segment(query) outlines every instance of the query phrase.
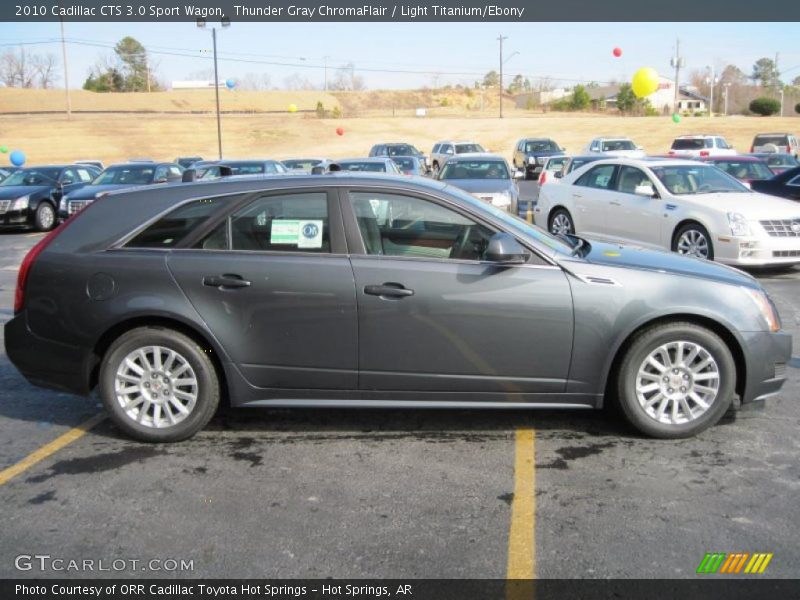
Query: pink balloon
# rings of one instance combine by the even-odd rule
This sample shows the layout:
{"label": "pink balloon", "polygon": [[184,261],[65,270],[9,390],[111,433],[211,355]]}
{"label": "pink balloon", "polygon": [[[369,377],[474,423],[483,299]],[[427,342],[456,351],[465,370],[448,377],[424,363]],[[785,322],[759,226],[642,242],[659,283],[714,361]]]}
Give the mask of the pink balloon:
{"label": "pink balloon", "polygon": [[336,129],[336,134],[340,136],[344,135],[344,129],[341,127],[340,127]]}
{"label": "pink balloon", "polygon": [[618,47],[615,47],[613,50],[613,55],[616,57],[620,57],[622,54],[622,49]]}

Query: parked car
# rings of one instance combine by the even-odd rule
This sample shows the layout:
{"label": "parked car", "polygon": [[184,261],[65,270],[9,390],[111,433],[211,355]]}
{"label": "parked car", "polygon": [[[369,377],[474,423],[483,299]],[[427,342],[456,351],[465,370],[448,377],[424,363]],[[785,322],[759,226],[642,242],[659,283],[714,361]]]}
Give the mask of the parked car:
{"label": "parked car", "polygon": [[369,152],[369,157],[379,157],[384,156],[392,158],[403,156],[414,156],[419,158],[423,166],[426,171],[430,170],[430,164],[427,156],[413,145],[406,143],[384,143],[374,145]]}
{"label": "parked car", "polygon": [[151,442],[182,441],[204,428],[223,399],[235,407],[314,407],[601,408],[608,393],[634,427],[651,437],[688,437],[716,423],[731,408],[775,395],[785,383],[793,343],[767,293],[752,276],[705,261],[572,237],[557,238],[453,187],[416,178],[339,174],[324,178],[309,176],[228,178],[212,182],[130,190],[108,195],[36,245],[20,265],[13,317],[3,327],[7,357],[35,385],[86,395],[95,387],[113,422],[128,435]]}
{"label": "parked car", "polygon": [[[781,197],[796,201],[800,201],[800,167],[796,167],[776,175],[770,179],[766,180],[752,182],[751,186],[753,190],[770,195]],[[794,231],[794,227],[790,228]]]}
{"label": "parked car", "polygon": [[314,167],[320,167],[327,168],[331,161],[325,158],[298,158],[294,159],[285,159],[280,162],[291,172],[298,172],[310,173]]}
{"label": "parked car", "polygon": [[180,166],[181,168],[186,169],[192,167],[196,163],[204,160],[199,156],[192,156],[190,157],[177,157],[173,162]]}
{"label": "parked car", "polygon": [[400,171],[402,173],[406,175],[421,176],[427,175],[428,171],[422,160],[419,156],[393,156],[392,159]]}
{"label": "parked car", "polygon": [[571,158],[565,155],[560,155],[547,158],[544,163],[538,181],[539,186],[556,179],[555,173],[561,172],[569,160]]}
{"label": "parked car", "polygon": [[333,172],[338,171],[369,172],[376,173],[396,174],[402,174],[396,163],[392,159],[385,157],[369,157],[367,158],[351,158],[333,161],[328,169]]}
{"label": "parked car", "polygon": [[97,176],[90,184],[64,194],[59,201],[58,210],[58,220],[62,221],[83,209],[90,204],[97,198],[112,191],[134,186],[158,184],[181,181],[183,169],[175,163],[124,163],[110,166]]}
{"label": "parked car", "polygon": [[681,157],[685,158],[715,156],[732,156],[737,154],[734,148],[727,143],[723,137],[715,135],[684,135],[674,139],[668,154],[671,157]]}
{"label": "parked car", "polygon": [[642,147],[637,145],[629,138],[619,137],[600,137],[594,139],[588,144],[584,150],[584,154],[590,155],[595,154],[599,154],[605,157],[617,157],[644,158],[646,155]]}
{"label": "parked car", "polygon": [[603,158],[603,156],[595,154],[595,155],[576,156],[568,157],[561,170],[553,173],[553,178],[546,182],[548,183],[556,183],[565,176],[577,169],[590,162],[594,162]]}
{"label": "parked car", "polygon": [[57,208],[62,197],[88,184],[101,172],[94,167],[87,165],[72,164],[31,167],[17,170],[0,183],[0,227],[31,227],[43,232],[53,228],[57,221]]}
{"label": "parked car", "polygon": [[103,161],[95,159],[88,159],[86,160],[78,160],[73,164],[77,164],[88,165],[94,167],[102,171],[105,167]]}
{"label": "parked car", "polygon": [[781,153],[765,153],[751,153],[751,155],[765,160],[771,171],[775,174],[779,174],[800,165],[800,161],[791,154]]}
{"label": "parked car", "polygon": [[0,183],[13,173],[20,169],[16,167],[0,167]]}
{"label": "parked car", "polygon": [[267,159],[262,160],[258,159],[230,160],[227,159],[223,160],[205,160],[196,162],[192,167],[199,172],[212,165],[226,166],[230,168],[233,175],[254,175],[265,174],[269,175],[280,174],[286,174],[290,172],[280,161]]}
{"label": "parked car", "polygon": [[519,191],[515,180],[524,177],[524,173],[520,170],[511,170],[504,158],[496,155],[485,153],[466,156],[456,156],[447,160],[438,172],[437,179],[459,188],[469,193],[495,207],[506,211],[516,216],[519,211]]}
{"label": "parked car", "polygon": [[800,143],[795,135],[788,133],[762,133],[755,136],[752,143],[750,153],[757,153],[766,152],[791,154],[796,158],[800,157]]}
{"label": "parked car", "polygon": [[430,157],[431,165],[432,170],[436,173],[448,158],[458,154],[471,153],[483,153],[487,151],[478,143],[469,141],[456,142],[452,141],[443,141],[435,144],[432,149]]}
{"label": "parked car", "polygon": [[526,179],[536,177],[541,173],[545,163],[549,157],[556,156],[563,156],[565,152],[554,140],[547,138],[522,138],[516,143],[513,155],[512,163],[515,169],[519,169],[524,170]]}
{"label": "parked car", "polygon": [[800,232],[794,233],[795,223],[800,231],[800,210],[796,203],[754,192],[720,169],[702,162],[677,160],[607,159],[587,165],[562,179],[561,185],[546,185],[542,187],[535,215],[536,223],[555,233],[574,233],[616,241],[644,243],[697,257],[740,266],[789,266],[800,263]]}
{"label": "parked car", "polygon": [[735,156],[731,157],[705,157],[701,161],[716,166],[739,180],[744,182],[749,186],[752,181],[759,180],[770,179],[774,174],[763,159],[751,156]]}

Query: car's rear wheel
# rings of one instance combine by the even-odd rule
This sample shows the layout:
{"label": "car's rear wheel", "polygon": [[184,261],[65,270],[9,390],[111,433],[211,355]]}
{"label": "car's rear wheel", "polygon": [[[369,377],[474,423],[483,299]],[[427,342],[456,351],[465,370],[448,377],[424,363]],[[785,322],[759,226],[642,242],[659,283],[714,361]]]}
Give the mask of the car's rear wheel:
{"label": "car's rear wheel", "polygon": [[706,229],[701,225],[697,223],[687,223],[680,228],[675,234],[672,246],[672,250],[678,253],[704,259],[710,260],[714,260],[714,251],[711,237]]}
{"label": "car's rear wheel", "polygon": [[628,422],[642,433],[659,438],[679,438],[692,436],[717,423],[731,405],[736,379],[735,365],[730,349],[720,337],[707,328],[689,322],[678,322],[655,326],[640,332],[625,353],[618,372],[617,387],[619,406]]}
{"label": "car's rear wheel", "polygon": [[549,229],[551,233],[556,235],[563,234],[575,234],[575,229],[570,213],[566,209],[560,208],[554,211],[550,217]]}
{"label": "car's rear wheel", "polygon": [[143,327],[128,331],[111,344],[101,364],[99,383],[101,397],[115,424],[132,437],[146,442],[172,442],[187,439],[203,428],[215,413],[220,397],[219,380],[215,368],[208,355],[194,340],[174,330],[158,327]]}
{"label": "car's rear wheel", "polygon": [[37,208],[35,215],[35,226],[38,231],[46,232],[50,230],[54,227],[56,219],[55,209],[48,201],[42,201]]}

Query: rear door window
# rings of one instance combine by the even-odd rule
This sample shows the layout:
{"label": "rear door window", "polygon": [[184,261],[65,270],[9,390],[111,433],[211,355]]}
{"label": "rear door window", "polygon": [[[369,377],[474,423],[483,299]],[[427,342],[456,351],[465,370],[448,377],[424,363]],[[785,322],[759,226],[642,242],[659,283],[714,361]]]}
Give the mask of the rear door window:
{"label": "rear door window", "polygon": [[615,165],[598,165],[579,177],[575,184],[579,186],[596,188],[597,189],[610,189],[615,169]]}
{"label": "rear door window", "polygon": [[229,197],[193,200],[177,207],[160,218],[130,239],[124,246],[130,248],[173,248],[182,240],[204,223],[228,201]]}

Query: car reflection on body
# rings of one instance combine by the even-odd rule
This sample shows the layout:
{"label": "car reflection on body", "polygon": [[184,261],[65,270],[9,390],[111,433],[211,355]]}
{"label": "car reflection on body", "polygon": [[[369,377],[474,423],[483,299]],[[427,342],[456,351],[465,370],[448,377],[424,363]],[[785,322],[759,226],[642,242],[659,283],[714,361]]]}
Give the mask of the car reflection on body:
{"label": "car reflection on body", "polygon": [[471,154],[465,157],[456,157],[448,159],[437,174],[437,178],[472,194],[478,198],[496,207],[516,215],[519,209],[519,191],[515,180],[524,177],[524,171],[511,171],[506,160],[499,156],[490,154]]}

